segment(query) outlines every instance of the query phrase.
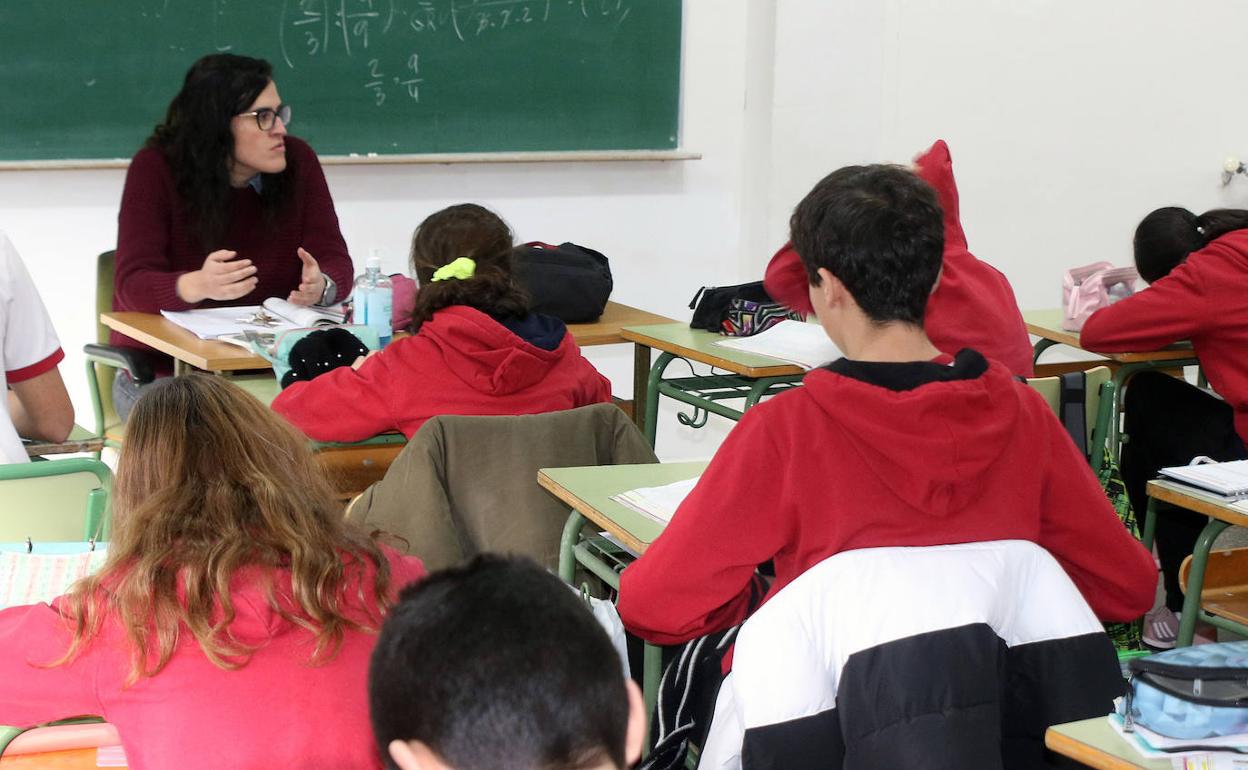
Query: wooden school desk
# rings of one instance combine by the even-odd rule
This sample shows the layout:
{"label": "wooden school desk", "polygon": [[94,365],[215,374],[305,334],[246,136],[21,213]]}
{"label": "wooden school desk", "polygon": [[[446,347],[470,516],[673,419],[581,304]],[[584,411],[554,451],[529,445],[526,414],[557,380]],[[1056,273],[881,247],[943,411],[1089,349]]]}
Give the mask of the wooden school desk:
{"label": "wooden school desk", "polygon": [[[559,574],[567,582],[574,583],[576,564],[580,564],[616,590],[619,586],[618,572],[632,559],[615,554],[596,539],[582,540],[581,532],[587,520],[606,531],[639,557],[663,530],[663,524],[611,500],[610,496],[640,487],[664,485],[700,475],[707,465],[706,461],[693,462],[596,466],[540,469],[537,483],[573,508],[560,539]],[[661,673],[660,648],[646,643],[642,678],[647,714],[653,713]]]}
{"label": "wooden school desk", "polygon": [[97,452],[103,448],[103,438],[92,433],[86,429],[75,424],[70,436],[63,442],[55,443],[42,440],[23,441],[23,446],[28,457],[40,457],[48,455]]}
{"label": "wooden school desk", "polygon": [[[1117,416],[1121,414],[1123,389],[1130,377],[1139,372],[1151,369],[1174,369],[1199,364],[1189,343],[1180,343],[1155,351],[1115,353],[1104,353],[1089,351],[1079,345],[1079,333],[1061,329],[1063,312],[1059,309],[1025,311],[1023,315],[1027,331],[1039,338],[1033,349],[1033,362],[1037,362],[1041,354],[1050,347],[1061,344],[1100,356],[1109,362],[1090,361],[1089,365],[1109,364],[1113,372],[1115,407],[1113,414]],[[1118,458],[1120,446],[1120,419],[1116,418],[1111,421],[1108,441],[1113,457]]]}
{"label": "wooden school desk", "polygon": [[1045,745],[1053,751],[1097,770],[1171,770],[1170,759],[1147,759],[1140,755],[1123,737],[1116,733],[1109,723],[1106,716],[1089,719],[1049,727],[1045,735]]}
{"label": "wooden school desk", "polygon": [[[1202,621],[1242,636],[1248,635],[1248,626],[1230,619],[1211,614],[1202,608],[1202,594],[1206,570],[1212,545],[1219,534],[1229,526],[1248,526],[1248,516],[1233,508],[1222,498],[1178,482],[1158,479],[1148,482],[1146,489],[1149,499],[1142,536],[1144,546],[1151,550],[1157,525],[1156,502],[1166,502],[1208,517],[1209,521],[1199,536],[1193,550],[1176,644],[1179,648],[1191,645],[1197,622]],[[1234,594],[1229,594],[1222,598],[1228,603],[1242,603],[1245,597]]]}
{"label": "wooden school desk", "polygon": [[[657,431],[658,398],[660,394],[694,407],[694,417],[679,415],[680,421],[695,428],[703,427],[706,417],[699,410],[736,420],[763,397],[797,386],[805,373],[801,367],[770,357],[722,346],[715,343],[729,338],[710,332],[693,329],[683,322],[624,327],[622,337],[638,346],[662,351],[650,369],[647,386],[641,392],[645,393],[643,427],[650,444],[654,447]],[[671,362],[677,359],[704,364],[727,372],[723,374],[695,375],[690,365],[690,376],[665,377],[665,372]],[[741,410],[726,406],[720,401],[745,399]]]}
{"label": "wooden school desk", "polygon": [[[230,373],[270,369],[269,363],[259,356],[232,344],[202,339],[158,314],[116,311],[101,314],[100,322],[111,329],[150,346],[174,358],[175,374],[183,374],[195,369],[219,373]],[[615,302],[608,302],[602,316],[594,323],[568,324],[568,330],[580,347],[622,343],[627,341],[621,332],[624,326],[671,322],[667,318]],[[634,353],[634,399],[636,404],[646,403],[647,374],[650,368],[650,348],[637,343]],[[634,420],[640,420],[641,410],[634,407]]]}

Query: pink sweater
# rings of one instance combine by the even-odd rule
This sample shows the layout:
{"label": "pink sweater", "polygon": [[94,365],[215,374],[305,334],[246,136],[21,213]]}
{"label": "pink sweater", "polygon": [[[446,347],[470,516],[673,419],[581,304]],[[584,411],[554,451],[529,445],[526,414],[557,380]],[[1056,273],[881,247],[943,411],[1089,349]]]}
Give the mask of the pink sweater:
{"label": "pink sweater", "polygon": [[[106,619],[102,634],[72,664],[48,667],[37,665],[57,659],[67,647],[69,634],[57,602],[0,610],[0,724],[26,725],[83,714],[99,714],[118,728],[131,769],[223,770],[227,768],[378,768],[382,766],[371,737],[366,690],[368,662],[376,636],[348,631],[339,652],[323,665],[311,665],[312,635],[278,616],[264,600],[260,569],[248,569],[235,576],[233,596],[238,615],[231,629],[243,640],[260,645],[247,665],[230,672],[210,663],[188,632],[166,667],[155,677],[143,678],[128,688],[124,685],[130,665],[125,634],[116,619]],[[386,550],[392,569],[392,592],[425,574],[420,560]],[[275,576],[284,605],[290,607],[288,574]],[[376,614],[376,607],[357,607],[359,617]],[[358,581],[346,586],[344,596],[355,596]]]}

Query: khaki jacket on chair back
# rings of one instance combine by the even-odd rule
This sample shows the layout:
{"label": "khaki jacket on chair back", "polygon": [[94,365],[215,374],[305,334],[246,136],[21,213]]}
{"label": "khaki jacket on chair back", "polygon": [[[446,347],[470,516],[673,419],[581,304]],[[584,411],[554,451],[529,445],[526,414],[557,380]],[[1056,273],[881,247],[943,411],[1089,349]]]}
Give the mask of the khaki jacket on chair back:
{"label": "khaki jacket on chair back", "polygon": [[409,553],[419,556],[430,570],[455,565],[485,551],[517,553],[530,556],[548,568],[556,568],[561,533],[570,509],[536,483],[540,468],[656,462],[657,458],[643,436],[622,411],[612,404],[598,404],[570,410],[522,416],[440,416],[429,420],[415,434],[381,480],[369,487],[351,508],[348,519],[369,530],[389,533],[407,540]]}

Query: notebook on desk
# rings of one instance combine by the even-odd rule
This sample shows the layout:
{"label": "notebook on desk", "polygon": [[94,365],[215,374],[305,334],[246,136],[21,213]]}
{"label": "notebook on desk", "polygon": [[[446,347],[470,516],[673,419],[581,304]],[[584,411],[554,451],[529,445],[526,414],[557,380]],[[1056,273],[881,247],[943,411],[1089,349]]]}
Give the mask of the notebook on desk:
{"label": "notebook on desk", "polygon": [[249,346],[242,334],[247,331],[271,334],[289,329],[339,325],[344,322],[346,314],[341,305],[330,307],[313,307],[301,306],[276,298],[269,298],[260,306],[245,306],[197,309],[186,311],[160,311],[165,318],[201,338],[225,341],[245,347]]}
{"label": "notebook on desk", "polygon": [[1166,477],[1224,497],[1228,500],[1243,500],[1248,498],[1248,460],[1240,460],[1224,462],[1214,462],[1204,458],[1196,458],[1204,462],[1195,462],[1191,465],[1167,467],[1160,469],[1160,474]]}
{"label": "notebook on desk", "polygon": [[808,370],[818,367],[840,358],[842,354],[819,325],[795,320],[783,320],[763,332],[747,337],[734,337],[716,341],[717,345],[771,357],[794,364]]}
{"label": "notebook on desk", "polygon": [[681,503],[698,482],[699,476],[661,486],[639,488],[613,495],[610,499],[636,512],[649,517],[662,524],[668,523]]}

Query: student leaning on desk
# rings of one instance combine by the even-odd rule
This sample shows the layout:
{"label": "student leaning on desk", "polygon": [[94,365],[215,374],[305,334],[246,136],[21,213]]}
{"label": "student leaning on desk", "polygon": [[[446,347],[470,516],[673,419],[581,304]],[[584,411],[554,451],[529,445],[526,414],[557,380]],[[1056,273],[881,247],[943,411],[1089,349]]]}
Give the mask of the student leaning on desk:
{"label": "student leaning on desk", "polygon": [[82,714],[98,714],[117,727],[131,768],[378,768],[382,765],[370,739],[365,675],[382,617],[403,585],[424,575],[420,561],[378,545],[346,523],[303,438],[247,393],[219,376],[191,375],[160,380],[143,395],[131,416],[115,482],[114,531],[104,567],[51,603],[0,610],[0,724],[25,726]]}
{"label": "student leaning on desk", "polygon": [[[268,62],[229,54],[212,54],[193,64],[166,117],[131,161],[121,201],[115,275],[114,310],[153,312],[230,305],[257,305],[269,297],[284,297],[297,304],[329,304],[350,289],[352,266],[318,157],[306,143],[286,133],[292,110],[281,102]],[[125,417],[139,391],[127,373],[119,371],[114,396],[118,413]],[[111,344],[144,350],[155,358],[158,377],[173,371],[169,358],[113,331]]]}
{"label": "student leaning on desk", "polygon": [[[925,305],[940,269],[943,239],[940,209],[932,189],[908,171],[893,165],[843,168],[821,181],[796,209],[791,221],[793,243],[812,277],[807,291],[822,327],[846,357],[808,373],[803,385],[752,408],[730,433],[661,536],[622,576],[618,609],[628,629],[662,645],[682,642],[741,623],[761,597],[770,597],[811,566],[840,551],[879,546],[917,546],[1010,539],[1030,540],[1047,549],[1060,562],[1099,619],[1116,621],[1138,618],[1151,605],[1155,576],[1151,557],[1120,523],[1086,461],[1040,394],[1014,378],[1005,367],[967,348],[952,356],[935,349],[922,328]],[[776,578],[767,588],[758,581],[757,566],[772,560]]]}
{"label": "student leaning on desk", "polygon": [[[1205,376],[1217,395],[1160,372],[1143,372],[1129,379],[1124,398],[1126,440],[1121,451],[1121,471],[1134,509],[1143,512],[1147,502],[1145,485],[1162,467],[1187,464],[1198,454],[1222,461],[1248,458],[1248,259],[1248,210],[1213,210],[1198,216],[1183,208],[1169,207],[1154,210],[1142,220],[1134,235],[1134,258],[1141,277],[1151,286],[1091,315],[1081,331],[1080,346],[1095,352],[1152,351],[1181,340],[1190,340]],[[1175,614],[1184,604],[1177,573],[1208,519],[1163,503],[1157,520],[1156,541],[1166,592],[1165,607],[1151,614],[1144,626],[1145,641],[1156,647],[1173,647],[1179,626]]]}

